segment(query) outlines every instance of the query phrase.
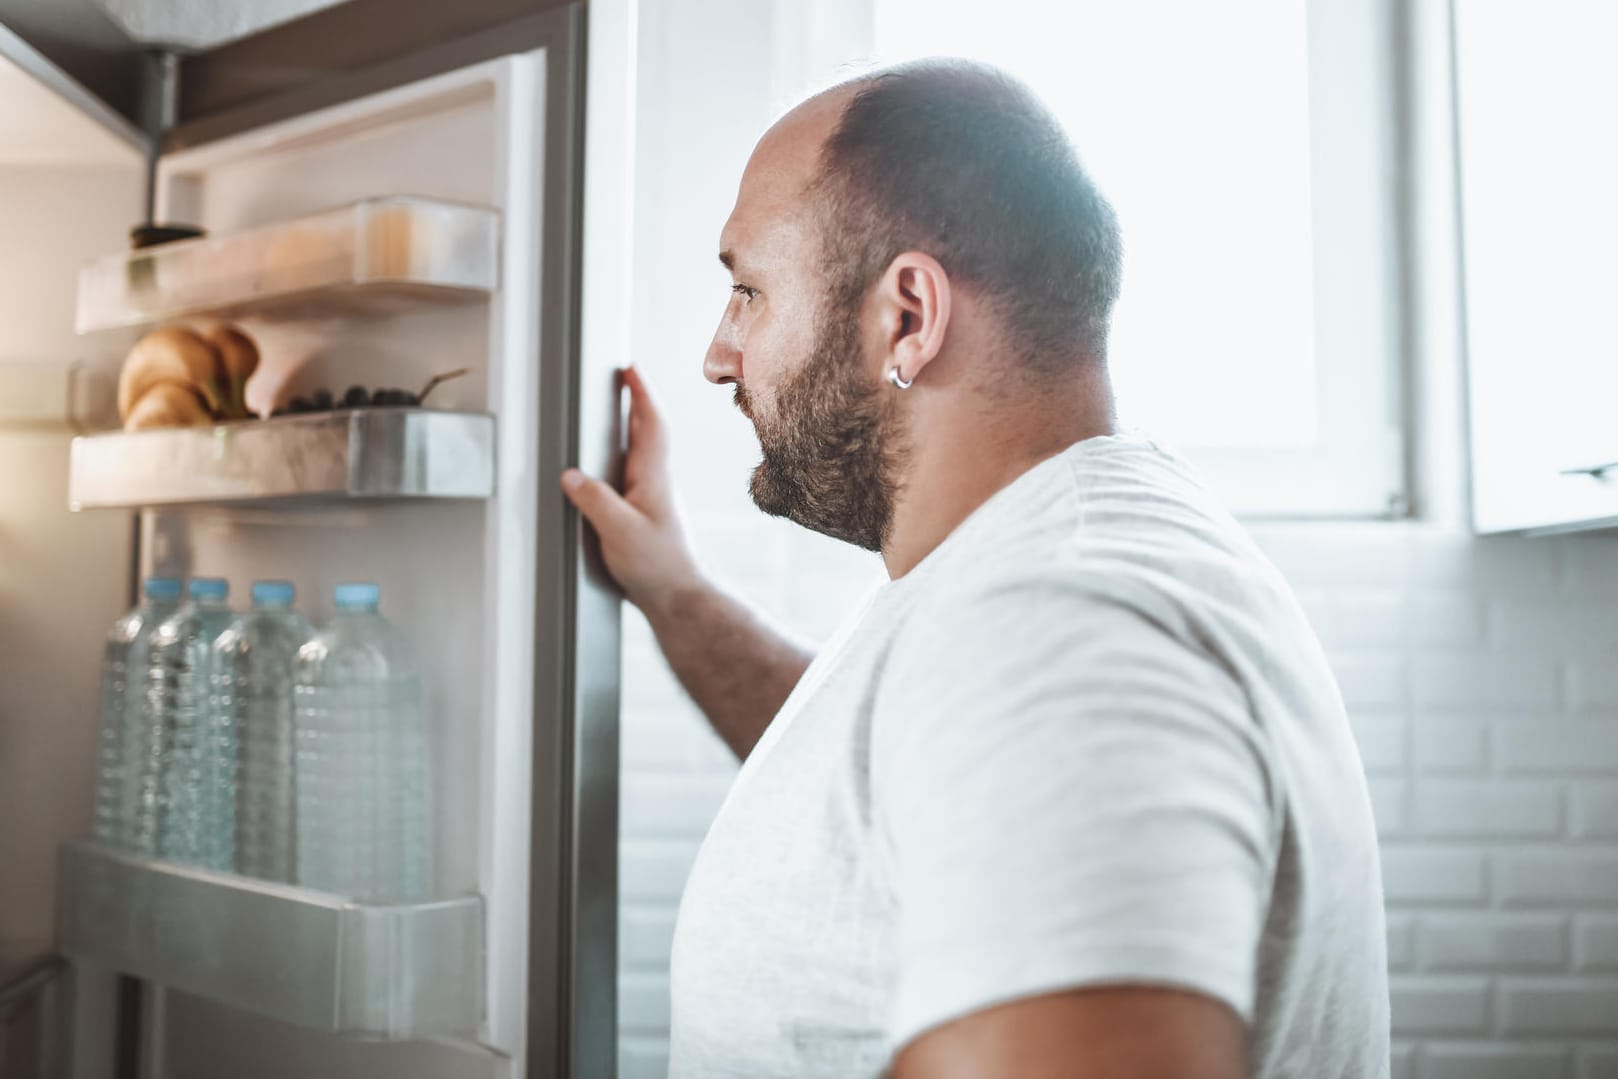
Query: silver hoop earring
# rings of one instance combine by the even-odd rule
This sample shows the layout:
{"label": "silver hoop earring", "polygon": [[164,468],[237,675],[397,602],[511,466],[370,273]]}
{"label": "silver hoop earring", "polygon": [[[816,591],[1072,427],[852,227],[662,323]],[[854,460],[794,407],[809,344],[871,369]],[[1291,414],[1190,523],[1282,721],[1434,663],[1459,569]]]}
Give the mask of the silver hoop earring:
{"label": "silver hoop earring", "polygon": [[914,383],[914,379],[908,380],[903,379],[897,366],[888,370],[888,380],[896,387],[902,390],[908,390]]}

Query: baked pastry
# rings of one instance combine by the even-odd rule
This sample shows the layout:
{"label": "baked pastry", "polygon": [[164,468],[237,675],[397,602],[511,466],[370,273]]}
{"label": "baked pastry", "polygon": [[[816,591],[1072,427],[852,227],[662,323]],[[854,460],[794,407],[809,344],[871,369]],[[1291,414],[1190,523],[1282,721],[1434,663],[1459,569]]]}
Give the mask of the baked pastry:
{"label": "baked pastry", "polygon": [[245,385],[259,365],[259,353],[253,340],[234,326],[227,324],[220,324],[207,331],[206,341],[216,349],[222,371],[226,396],[225,405],[219,416],[223,419],[244,419],[252,417],[245,404]]}
{"label": "baked pastry", "polygon": [[221,367],[219,351],[199,334],[185,327],[171,326],[153,331],[138,341],[124,362],[120,375],[118,401],[120,415],[127,422],[138,402],[157,384],[168,382],[189,386],[209,412],[216,415],[224,414],[228,394]]}
{"label": "baked pastry", "polygon": [[212,423],[212,416],[189,384],[172,381],[162,381],[149,386],[124,419],[124,429],[131,431],[161,427],[190,426]]}

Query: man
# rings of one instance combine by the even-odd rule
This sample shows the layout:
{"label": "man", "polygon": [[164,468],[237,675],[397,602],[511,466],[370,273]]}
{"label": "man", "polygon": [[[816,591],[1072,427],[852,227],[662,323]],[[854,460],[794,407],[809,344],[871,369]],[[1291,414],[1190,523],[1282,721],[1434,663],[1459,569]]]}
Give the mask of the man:
{"label": "man", "polygon": [[625,492],[570,471],[562,483],[600,535],[607,566],[650,623],[681,681],[744,764],[699,854],[682,901],[671,962],[673,1077],[1192,1079],[1374,1077],[1388,1074],[1388,1010],[1380,871],[1367,791],[1337,689],[1317,642],[1286,583],[1177,454],[1115,424],[1104,346],[1121,263],[1117,225],[1053,119],[1025,88],[990,67],[932,60],[861,77],[798,106],[758,143],[719,242],[734,288],[704,364],[710,381],[731,385],[763,448],[750,490],[761,509],[882,553],[890,577],[815,657],[801,652],[703,579],[684,541],[667,475],[668,431],[634,371]]}

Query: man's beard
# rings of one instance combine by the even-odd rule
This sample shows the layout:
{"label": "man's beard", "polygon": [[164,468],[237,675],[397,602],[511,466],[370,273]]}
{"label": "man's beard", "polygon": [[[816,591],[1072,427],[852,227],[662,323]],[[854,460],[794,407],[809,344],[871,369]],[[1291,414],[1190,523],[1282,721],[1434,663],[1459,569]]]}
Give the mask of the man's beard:
{"label": "man's beard", "polygon": [[767,514],[783,517],[812,530],[872,551],[881,551],[889,536],[898,484],[896,478],[905,450],[899,412],[883,385],[869,383],[862,371],[858,321],[830,305],[823,311],[812,356],[781,382],[768,417],[757,416],[745,385],[736,385],[735,403],[754,423],[763,458],[752,474],[748,491],[757,506]]}

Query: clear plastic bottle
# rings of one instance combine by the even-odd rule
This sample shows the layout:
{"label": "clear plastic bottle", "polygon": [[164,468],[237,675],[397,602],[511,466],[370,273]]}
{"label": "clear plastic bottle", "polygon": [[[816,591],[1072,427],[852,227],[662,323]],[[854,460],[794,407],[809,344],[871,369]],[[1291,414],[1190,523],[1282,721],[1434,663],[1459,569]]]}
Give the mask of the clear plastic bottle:
{"label": "clear plastic bottle", "polygon": [[138,755],[134,750],[139,723],[137,708],[146,661],[146,642],[157,626],[177,609],[182,586],[175,578],[155,577],[145,580],[142,603],[115,621],[105,641],[101,674],[100,739],[93,814],[92,835],[98,843],[123,848],[129,843],[129,827],[133,812]]}
{"label": "clear plastic bottle", "polygon": [[218,578],[194,578],[189,583],[189,601],[156,628],[148,641],[149,660],[141,707],[141,762],[133,846],[139,852],[182,862],[226,870],[231,869],[234,826],[234,730],[210,708],[213,675],[211,644],[235,617],[227,604],[228,582]]}
{"label": "clear plastic bottle", "polygon": [[293,667],[299,648],[315,635],[312,626],[293,609],[294,585],[285,581],[257,581],[252,588],[253,608],[226,628],[214,642],[215,696],[212,704],[216,729],[235,731],[235,867],[240,873],[271,880],[292,881],[294,864]]}
{"label": "clear plastic bottle", "polygon": [[336,614],[329,625],[299,651],[295,669],[297,830],[297,883],[364,901],[411,901],[428,897],[432,879],[432,773],[419,663],[406,637],[378,613],[379,590],[372,584],[347,584],[335,589]]}

